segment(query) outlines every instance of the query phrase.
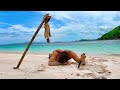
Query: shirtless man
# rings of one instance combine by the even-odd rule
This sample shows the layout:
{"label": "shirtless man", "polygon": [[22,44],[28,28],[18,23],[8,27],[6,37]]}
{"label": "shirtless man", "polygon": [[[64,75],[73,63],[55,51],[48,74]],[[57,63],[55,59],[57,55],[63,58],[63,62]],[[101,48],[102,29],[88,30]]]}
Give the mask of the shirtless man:
{"label": "shirtless man", "polygon": [[64,64],[69,64],[73,63],[68,60],[73,59],[78,63],[81,61],[83,62],[80,64],[85,65],[85,61],[86,57],[85,53],[81,54],[81,57],[77,56],[77,54],[72,51],[68,50],[63,50],[65,51],[58,49],[56,50],[55,50],[51,53],[53,54],[49,54],[49,60],[48,65],[50,66],[54,66]]}

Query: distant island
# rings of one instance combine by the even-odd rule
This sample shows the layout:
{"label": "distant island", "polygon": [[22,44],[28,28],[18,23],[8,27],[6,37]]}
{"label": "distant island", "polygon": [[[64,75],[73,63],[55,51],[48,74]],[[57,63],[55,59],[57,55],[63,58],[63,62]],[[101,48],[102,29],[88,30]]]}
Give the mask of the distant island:
{"label": "distant island", "polygon": [[117,26],[117,27],[107,33],[102,36],[103,37],[98,38],[98,40],[111,40],[120,39],[120,26]]}
{"label": "distant island", "polygon": [[82,39],[80,40],[71,41],[71,42],[75,42],[84,41],[94,41],[98,39]]}

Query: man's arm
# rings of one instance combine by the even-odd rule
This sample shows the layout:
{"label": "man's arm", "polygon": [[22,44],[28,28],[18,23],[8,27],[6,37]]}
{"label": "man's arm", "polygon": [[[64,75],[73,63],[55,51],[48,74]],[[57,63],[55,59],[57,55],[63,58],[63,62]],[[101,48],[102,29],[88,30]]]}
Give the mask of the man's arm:
{"label": "man's arm", "polygon": [[58,49],[54,51],[53,51],[52,55],[49,60],[48,65],[51,66],[61,65],[62,64],[58,62],[56,57],[57,57],[60,52],[61,52],[63,51]]}
{"label": "man's arm", "polygon": [[49,62],[57,61],[56,58],[61,51],[62,53],[62,50],[58,49],[56,51],[55,49],[52,53],[52,57],[51,55]]}
{"label": "man's arm", "polygon": [[76,56],[78,55],[72,51],[70,51],[70,55],[72,59],[73,58],[78,64],[81,60],[82,61],[80,57]]}
{"label": "man's arm", "polygon": [[53,51],[52,55],[49,60],[49,62],[57,61],[56,60],[56,56],[57,58],[58,52],[57,51]]}

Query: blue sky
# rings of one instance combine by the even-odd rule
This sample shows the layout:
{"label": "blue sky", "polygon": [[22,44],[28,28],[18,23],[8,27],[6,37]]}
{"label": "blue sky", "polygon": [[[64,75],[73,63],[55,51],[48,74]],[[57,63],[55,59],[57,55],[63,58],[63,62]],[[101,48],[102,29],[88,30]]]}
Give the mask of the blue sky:
{"label": "blue sky", "polygon": [[[120,12],[118,11],[0,11],[0,44],[19,43],[25,42],[29,42],[31,38],[41,22],[43,18],[43,14],[44,15],[47,13],[49,13],[52,17],[49,23],[51,29],[51,33],[52,37],[50,38],[51,42],[55,42],[62,41],[66,42],[67,41],[71,41],[83,39],[96,39],[100,37],[107,32],[119,25],[120,25]],[[44,35],[44,29],[43,26],[35,39],[35,42],[46,42],[46,41],[43,35]]]}

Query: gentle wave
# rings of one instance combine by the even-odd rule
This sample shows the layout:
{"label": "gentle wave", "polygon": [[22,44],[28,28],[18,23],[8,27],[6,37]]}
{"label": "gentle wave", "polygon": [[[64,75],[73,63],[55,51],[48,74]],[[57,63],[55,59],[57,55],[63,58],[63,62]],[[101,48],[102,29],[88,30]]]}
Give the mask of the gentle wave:
{"label": "gentle wave", "polygon": [[[102,55],[106,54],[111,55],[109,54],[113,55],[111,54],[119,55],[120,53],[120,40],[101,40],[97,41],[84,41],[74,42],[54,43],[35,43],[35,44],[33,43],[30,48],[28,52],[31,53],[48,53],[53,51],[54,50],[59,49],[66,50],[68,50],[66,49],[71,50],[79,54],[85,52],[83,53],[90,54],[104,54]],[[21,53],[24,52],[25,48],[26,50],[27,44],[27,43],[25,44],[18,44],[4,45],[0,45],[0,52],[4,52],[15,53],[13,52],[17,53]]]}

